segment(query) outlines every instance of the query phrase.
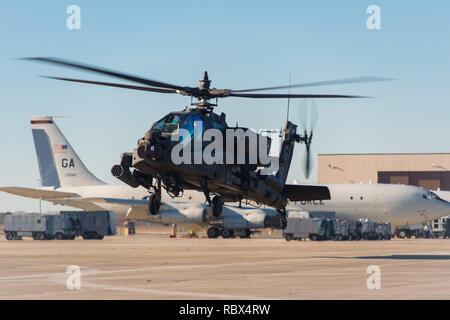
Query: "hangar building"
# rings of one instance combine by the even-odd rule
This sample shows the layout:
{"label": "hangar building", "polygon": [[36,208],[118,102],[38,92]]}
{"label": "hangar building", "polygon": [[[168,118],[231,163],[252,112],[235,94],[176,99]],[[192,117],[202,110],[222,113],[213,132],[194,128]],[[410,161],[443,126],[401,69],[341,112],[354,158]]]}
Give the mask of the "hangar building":
{"label": "hangar building", "polygon": [[406,184],[418,186],[433,190],[450,190],[450,153],[430,153],[422,154],[403,153],[399,154],[318,154],[318,183],[375,183]]}

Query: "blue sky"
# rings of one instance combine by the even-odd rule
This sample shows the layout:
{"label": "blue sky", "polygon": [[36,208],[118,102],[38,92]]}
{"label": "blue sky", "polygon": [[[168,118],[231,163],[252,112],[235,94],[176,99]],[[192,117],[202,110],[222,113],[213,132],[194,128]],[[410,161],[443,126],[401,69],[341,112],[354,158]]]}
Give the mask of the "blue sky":
{"label": "blue sky", "polygon": [[[376,98],[360,100],[316,100],[320,116],[312,149],[316,153],[403,152],[450,152],[447,142],[449,134],[450,25],[448,1],[305,1],[78,1],[67,1],[27,1],[1,2],[0,7],[1,72],[0,81],[0,102],[2,113],[0,118],[1,186],[38,186],[38,170],[28,119],[30,115],[67,115],[73,117],[57,119],[59,126],[90,170],[105,182],[118,183],[110,175],[110,167],[117,162],[122,152],[131,151],[153,122],[170,111],[184,108],[190,102],[186,97],[174,96],[57,82],[41,78],[36,75],[74,76],[89,79],[101,79],[94,75],[14,59],[29,56],[48,56],[66,58],[182,85],[196,85],[204,70],[208,70],[213,87],[237,89],[287,84],[291,68],[293,83],[371,75],[396,78],[388,82],[321,87],[292,91],[300,93],[327,93],[369,95]],[[218,112],[226,112],[228,122],[255,128],[280,128],[285,120],[286,100],[250,100],[229,98],[219,101]],[[36,201],[0,194],[0,211],[37,209]],[[366,8],[373,3],[381,8],[382,29],[371,31],[366,28]],[[76,3],[81,9],[81,30],[67,30],[66,25],[66,7]],[[298,146],[289,179],[304,180],[300,167],[303,148]],[[291,120],[298,123],[297,102],[292,102]],[[311,182],[318,176],[314,172]]]}

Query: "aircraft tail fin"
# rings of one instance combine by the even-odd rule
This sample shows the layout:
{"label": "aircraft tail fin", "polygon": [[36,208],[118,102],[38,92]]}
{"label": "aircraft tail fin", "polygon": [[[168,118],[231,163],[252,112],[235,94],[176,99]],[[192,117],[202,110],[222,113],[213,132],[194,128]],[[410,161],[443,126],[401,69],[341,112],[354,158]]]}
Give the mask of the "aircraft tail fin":
{"label": "aircraft tail fin", "polygon": [[278,171],[276,175],[284,184],[286,182],[293,155],[297,134],[296,133],[297,126],[291,122],[287,121],[284,128],[283,133],[283,139],[279,155],[279,167]]}
{"label": "aircraft tail fin", "polygon": [[52,117],[48,116],[32,116],[30,119],[41,179],[41,183],[43,187],[51,186],[58,187],[64,187],[83,186],[105,184],[97,178],[87,169],[70,144],[54,122]]}

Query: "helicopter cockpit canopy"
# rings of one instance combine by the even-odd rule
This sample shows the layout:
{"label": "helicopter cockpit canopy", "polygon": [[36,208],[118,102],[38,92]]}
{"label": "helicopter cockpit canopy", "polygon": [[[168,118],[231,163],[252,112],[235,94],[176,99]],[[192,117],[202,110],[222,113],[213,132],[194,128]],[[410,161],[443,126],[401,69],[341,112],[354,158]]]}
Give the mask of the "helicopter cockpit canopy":
{"label": "helicopter cockpit canopy", "polygon": [[172,133],[176,131],[178,131],[180,121],[184,118],[184,115],[174,114],[169,114],[157,122],[152,126],[151,130],[159,131],[167,133]]}
{"label": "helicopter cockpit canopy", "polygon": [[201,135],[203,132],[203,122],[202,118],[198,115],[192,114],[169,114],[154,124],[151,130],[160,131],[164,133],[179,133],[179,129],[187,130],[192,137],[194,135],[194,131],[197,135]]}

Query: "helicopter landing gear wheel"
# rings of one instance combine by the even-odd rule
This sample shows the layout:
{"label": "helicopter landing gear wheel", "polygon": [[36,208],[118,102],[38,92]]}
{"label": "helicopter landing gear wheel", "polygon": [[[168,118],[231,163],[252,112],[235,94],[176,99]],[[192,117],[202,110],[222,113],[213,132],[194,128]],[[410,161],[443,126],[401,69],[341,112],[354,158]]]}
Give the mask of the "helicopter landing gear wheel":
{"label": "helicopter landing gear wheel", "polygon": [[157,196],[159,195],[153,194],[149,197],[148,205],[149,207],[149,211],[151,215],[155,215],[159,212],[161,203],[160,197]]}
{"label": "helicopter landing gear wheel", "polygon": [[220,217],[221,213],[222,213],[224,201],[222,197],[218,196],[214,196],[214,197],[211,204],[213,216],[217,218],[218,217]]}

